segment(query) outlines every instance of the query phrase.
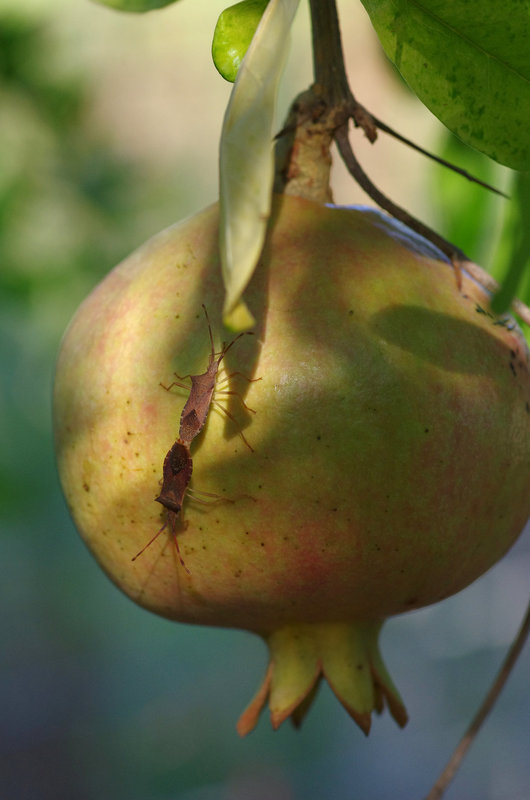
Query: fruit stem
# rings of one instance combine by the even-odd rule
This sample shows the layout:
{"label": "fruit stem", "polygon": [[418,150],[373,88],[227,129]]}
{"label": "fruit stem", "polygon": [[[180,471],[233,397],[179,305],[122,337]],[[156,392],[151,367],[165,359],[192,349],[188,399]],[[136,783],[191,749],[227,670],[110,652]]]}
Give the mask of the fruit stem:
{"label": "fruit stem", "polygon": [[320,203],[332,202],[330,183],[331,157],[330,152],[336,128],[349,119],[351,104],[355,102],[350,90],[345,69],[338,17],[334,0],[310,0],[312,28],[313,61],[315,82],[312,87],[298,96],[293,103],[283,128],[277,136],[275,191],[300,197]]}
{"label": "fruit stem", "polygon": [[335,0],[310,0],[312,29],[313,63],[315,83],[319,88],[322,95],[327,104],[331,106],[340,106],[351,94],[344,63],[340,29]]}

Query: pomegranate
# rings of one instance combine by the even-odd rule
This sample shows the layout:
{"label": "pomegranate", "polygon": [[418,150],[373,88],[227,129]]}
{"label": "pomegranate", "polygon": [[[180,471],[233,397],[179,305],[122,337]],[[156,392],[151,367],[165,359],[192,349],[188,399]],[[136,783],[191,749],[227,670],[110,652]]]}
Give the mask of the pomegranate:
{"label": "pomegranate", "polygon": [[157,614],[183,622],[243,628],[265,637],[271,658],[263,684],[238,723],[240,734],[251,730],[268,700],[274,728],[290,716],[299,723],[323,676],[353,718],[368,733],[372,712],[386,705],[401,726],[407,713],[378,653],[378,632],[387,617],[434,603],[464,588],[500,559],[521,532],[530,514],[530,354],[514,319],[491,314],[486,292],[464,273],[460,287],[452,267],[429,244],[377,211],[324,206],[287,195],[276,200],[266,246],[245,298],[256,319],[255,336],[243,336],[226,354],[206,426],[189,446],[194,470],[176,527],[183,568],[167,528],[133,563],[132,559],[163,525],[166,511],[158,502],[165,457],[178,436],[180,413],[189,393],[179,386],[163,389],[179,375],[204,373],[211,348],[202,304],[206,305],[219,350],[223,293],[218,260],[218,209],[215,205],[152,238],[112,271],[82,304],[65,335],[58,361],[54,399],[57,458],[65,497],[81,536],[111,579],[134,601]]}

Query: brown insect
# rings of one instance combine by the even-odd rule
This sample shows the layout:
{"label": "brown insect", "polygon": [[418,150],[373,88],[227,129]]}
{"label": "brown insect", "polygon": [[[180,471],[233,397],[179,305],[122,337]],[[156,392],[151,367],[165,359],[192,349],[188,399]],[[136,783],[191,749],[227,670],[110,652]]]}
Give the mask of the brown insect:
{"label": "brown insect", "polygon": [[193,468],[192,461],[188,445],[178,438],[166,455],[164,462],[162,488],[160,494],[155,500],[165,506],[167,518],[165,523],[152,538],[132,559],[134,561],[152,544],[169,524],[179,559],[183,567],[189,572],[180,553],[176,529],[177,516],[181,510],[183,501],[191,478]]}
{"label": "brown insect", "polygon": [[[223,345],[220,353],[215,352],[212,331],[206,308],[203,303],[204,311],[208,325],[211,348],[207,370],[199,375],[176,376],[180,380],[163,387],[168,391],[175,385],[190,390],[189,396],[181,414],[179,436],[165,457],[163,468],[162,490],[156,500],[165,507],[167,516],[166,522],[138,553],[132,558],[133,562],[148,548],[169,525],[180,562],[190,575],[180,553],[176,529],[177,516],[181,511],[185,493],[190,492],[210,499],[195,498],[199,503],[235,502],[208,492],[194,491],[189,486],[193,469],[192,459],[189,448],[192,441],[203,428],[208,415],[216,385],[219,365],[230,348],[244,333],[240,334],[227,345]],[[224,394],[238,396],[245,407],[254,413],[244,402],[238,392],[222,390]],[[222,405],[217,406],[231,419],[236,422],[232,415]],[[253,450],[240,429],[240,436],[252,452]],[[191,387],[179,381],[191,378]],[[238,373],[233,373],[224,379],[229,379]],[[253,380],[246,378],[249,382]]]}
{"label": "brown insect", "polygon": [[[224,344],[220,352],[216,354],[211,327],[206,307],[202,305],[207,321],[211,347],[208,366],[203,374],[181,376],[175,373],[179,381],[174,381],[168,386],[161,385],[168,391],[176,385],[189,390],[189,395],[181,414],[179,433],[179,439],[189,445],[202,429],[207,419],[216,385],[219,367],[221,362],[235,342],[245,335],[253,335],[252,332],[244,332],[235,337],[228,345]],[[240,394],[235,391],[221,390],[224,395],[237,395],[246,409],[254,413],[256,412],[247,406]],[[222,412],[237,424],[236,420],[224,406],[214,400],[213,401]],[[251,383],[262,378],[250,379],[238,372],[233,372],[223,380],[229,380],[236,375],[240,375]],[[253,452],[253,449],[239,428],[239,434],[248,448]],[[188,378],[191,380],[191,387],[180,382]]]}

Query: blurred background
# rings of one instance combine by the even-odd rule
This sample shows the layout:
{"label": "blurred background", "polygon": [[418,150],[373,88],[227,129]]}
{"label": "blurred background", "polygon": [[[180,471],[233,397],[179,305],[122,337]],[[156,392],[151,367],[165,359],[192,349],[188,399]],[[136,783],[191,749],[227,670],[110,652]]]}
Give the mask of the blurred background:
{"label": "blurred background", "polygon": [[[214,201],[217,193],[217,145],[229,88],[210,62],[210,44],[215,22],[227,0],[182,0],[166,9],[143,16],[122,15],[86,0],[0,0],[0,603],[0,797],[68,800],[318,800],[412,800],[426,794],[486,691],[519,624],[527,600],[530,568],[529,531],[498,566],[467,590],[437,606],[389,621],[382,637],[383,653],[412,717],[405,731],[399,731],[387,715],[375,720],[367,741],[325,687],[300,732],[288,726],[273,734],[265,717],[246,740],[239,740],[233,725],[262,678],[267,656],[262,641],[246,633],[178,626],[142,611],[121,595],[101,572],[77,536],[64,505],[54,466],[50,401],[55,357],[63,331],[80,301],[116,262],[156,231]],[[351,140],[367,172],[390,197],[436,227],[486,267],[500,271],[509,243],[510,214],[504,202],[383,136],[374,148],[355,131]],[[456,142],[408,91],[383,56],[360,3],[339,2],[350,81],[358,99],[398,131],[502,188],[510,187],[510,173]],[[471,800],[527,800],[530,796],[530,652],[527,648],[491,717],[447,797]],[[292,98],[312,82],[307,6],[303,2],[294,27],[292,52],[283,81],[278,128]],[[335,200],[342,203],[368,202],[338,164],[334,170]]]}

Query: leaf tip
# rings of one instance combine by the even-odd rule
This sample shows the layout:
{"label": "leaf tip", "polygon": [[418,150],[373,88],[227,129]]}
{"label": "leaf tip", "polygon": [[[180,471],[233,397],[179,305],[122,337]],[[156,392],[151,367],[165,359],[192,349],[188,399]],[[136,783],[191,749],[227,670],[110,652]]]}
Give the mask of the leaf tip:
{"label": "leaf tip", "polygon": [[235,306],[229,309],[225,308],[223,312],[223,323],[226,328],[235,333],[238,333],[247,330],[255,325],[255,319],[245,302],[243,300],[239,300]]}

